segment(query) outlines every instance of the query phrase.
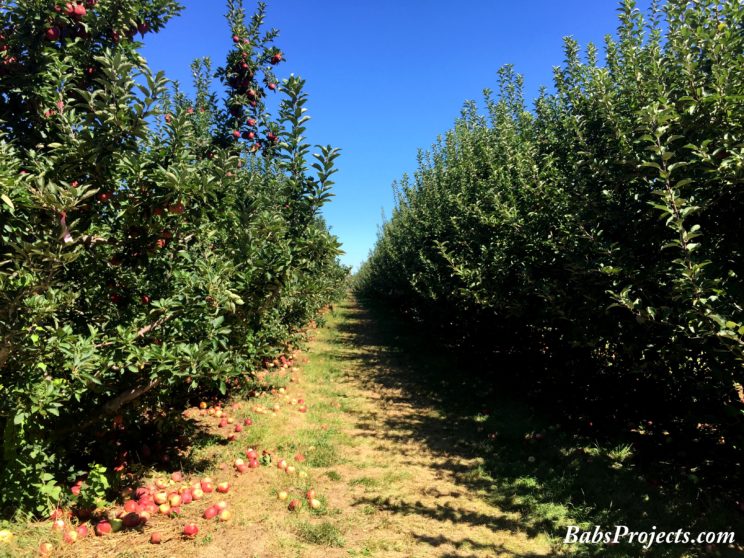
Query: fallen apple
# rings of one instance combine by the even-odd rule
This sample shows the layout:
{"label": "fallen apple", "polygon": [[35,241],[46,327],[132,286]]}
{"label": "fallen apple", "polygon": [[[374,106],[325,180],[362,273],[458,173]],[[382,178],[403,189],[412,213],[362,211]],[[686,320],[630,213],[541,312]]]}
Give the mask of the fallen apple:
{"label": "fallen apple", "polygon": [[198,534],[199,530],[198,526],[194,523],[188,523],[184,525],[182,532],[183,536],[189,538],[194,538]]}
{"label": "fallen apple", "polygon": [[232,516],[232,512],[231,514],[230,510],[225,509],[220,512],[218,516],[218,520],[221,521],[228,521]]}
{"label": "fallen apple", "polygon": [[63,537],[63,541],[68,544],[72,544],[76,542],[78,538],[78,534],[77,531],[73,530],[69,530],[64,532]]}
{"label": "fallen apple", "polygon": [[107,521],[103,520],[98,523],[95,527],[95,532],[97,536],[102,536],[110,534],[112,532],[112,528],[111,524]]}
{"label": "fallen apple", "polygon": [[165,504],[168,500],[168,493],[163,491],[156,493],[153,498],[154,502],[159,505]]}
{"label": "fallen apple", "polygon": [[302,507],[302,503],[300,500],[296,499],[292,499],[289,503],[288,508],[291,511],[297,511]]}
{"label": "fallen apple", "polygon": [[288,493],[285,491],[280,491],[277,496],[278,496],[278,499],[283,501],[287,499],[288,497]]}
{"label": "fallen apple", "polygon": [[316,510],[320,508],[321,507],[321,503],[318,499],[312,498],[314,499],[310,499],[309,504],[312,509]]}
{"label": "fallen apple", "polygon": [[38,552],[40,556],[50,556],[54,550],[54,546],[50,543],[48,542],[44,542],[39,545],[39,547]]}
{"label": "fallen apple", "polygon": [[217,492],[223,493],[227,493],[229,491],[230,487],[229,483],[227,482],[222,482],[217,485]]}
{"label": "fallen apple", "polygon": [[155,532],[151,534],[150,541],[151,544],[160,544],[162,540],[161,535],[157,532]]}
{"label": "fallen apple", "polygon": [[208,520],[214,518],[220,511],[220,509],[216,506],[210,506],[210,507],[206,509],[203,513],[203,517]]}
{"label": "fallen apple", "polygon": [[306,493],[306,498],[309,500],[311,500],[315,498],[316,496],[316,491],[312,488],[310,488]]}

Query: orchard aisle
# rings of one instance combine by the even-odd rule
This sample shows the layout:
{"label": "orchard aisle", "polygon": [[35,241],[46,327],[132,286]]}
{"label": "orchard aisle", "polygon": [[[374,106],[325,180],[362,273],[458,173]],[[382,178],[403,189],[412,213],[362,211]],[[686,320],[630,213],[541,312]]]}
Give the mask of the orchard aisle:
{"label": "orchard aisle", "polygon": [[[342,464],[330,468],[325,475],[341,479],[333,488],[348,525],[346,550],[329,554],[333,556],[435,557],[524,557],[549,555],[551,549],[548,538],[527,526],[518,513],[507,513],[488,503],[482,473],[483,459],[477,456],[464,457],[458,447],[463,438],[472,436],[444,418],[426,395],[408,385],[412,373],[399,359],[395,350],[384,342],[380,324],[355,301],[347,301],[338,308],[314,343],[310,359],[317,359],[328,372],[327,397],[337,397],[342,411],[338,417],[348,441],[341,454]],[[427,366],[425,356],[419,366]]]}

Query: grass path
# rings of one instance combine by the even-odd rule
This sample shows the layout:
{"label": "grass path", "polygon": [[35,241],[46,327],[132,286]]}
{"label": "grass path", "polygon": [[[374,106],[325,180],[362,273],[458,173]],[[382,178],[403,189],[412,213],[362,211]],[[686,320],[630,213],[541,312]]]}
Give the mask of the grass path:
{"label": "grass path", "polygon": [[[559,542],[566,525],[627,524],[639,529],[653,525],[670,530],[728,524],[730,513],[718,514],[716,506],[691,496],[675,497],[649,482],[632,464],[632,450],[583,441],[542,419],[539,413],[506,395],[494,396],[463,371],[478,364],[457,362],[396,322],[394,318],[349,300],[327,315],[325,326],[315,331],[308,352],[296,354],[295,369],[287,370],[286,391],[222,406],[237,424],[249,417],[254,421],[233,443],[226,442],[226,429],[195,409],[188,410],[193,445],[190,458],[179,465],[189,483],[207,476],[232,483],[228,494],[209,494],[201,501],[182,507],[182,515],[174,519],[156,515],[143,527],[104,537],[89,537],[67,546],[49,531],[49,522],[31,524],[18,532],[13,546],[0,547],[0,556],[35,556],[40,541],[52,540],[57,557],[169,558],[185,556],[203,558],[296,558],[374,557],[389,558],[524,558],[559,555],[630,557],[736,556],[742,552],[741,546],[726,548],[657,547],[646,553],[640,548],[565,547]],[[232,464],[250,447],[271,452],[275,464],[282,457],[298,470],[290,475],[273,465],[238,474]],[[201,519],[204,509],[222,499],[233,514],[227,522]],[[190,520],[199,523],[200,533],[193,541],[181,538],[181,527]],[[303,502],[301,510],[292,512],[277,496],[282,490]],[[313,487],[322,506],[310,510],[304,493]],[[167,471],[146,470],[142,481],[167,478]],[[162,535],[163,544],[152,545],[147,542],[155,530]],[[307,412],[301,412],[297,399],[307,402]]]}

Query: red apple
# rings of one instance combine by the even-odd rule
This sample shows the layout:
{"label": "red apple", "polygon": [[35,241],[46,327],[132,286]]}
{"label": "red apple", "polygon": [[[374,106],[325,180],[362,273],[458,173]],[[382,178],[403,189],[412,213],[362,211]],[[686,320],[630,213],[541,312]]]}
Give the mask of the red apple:
{"label": "red apple", "polygon": [[295,511],[299,510],[302,506],[302,502],[300,500],[296,499],[292,499],[289,503],[288,508],[291,511]]}
{"label": "red apple", "polygon": [[228,482],[222,482],[217,485],[217,492],[223,493],[227,493],[229,490],[230,486]]}
{"label": "red apple", "polygon": [[56,519],[55,521],[54,519],[52,526],[52,530],[58,531],[62,531],[65,529],[66,525],[64,520],[60,519]]}
{"label": "red apple", "polygon": [[195,488],[191,491],[192,497],[194,501],[200,500],[204,495],[204,491],[199,487],[198,487],[196,488]]}
{"label": "red apple", "polygon": [[160,534],[157,532],[155,532],[151,534],[150,541],[151,544],[160,544],[162,539]]}
{"label": "red apple", "polygon": [[193,494],[191,490],[185,490],[181,495],[181,503],[185,505],[190,504],[193,500]]}
{"label": "red apple", "polygon": [[108,521],[102,520],[96,525],[95,530],[97,536],[102,536],[110,534],[112,531],[112,526]]}
{"label": "red apple", "polygon": [[76,530],[69,530],[64,532],[63,537],[63,541],[68,544],[72,544],[76,542],[78,537],[78,534]]}
{"label": "red apple", "polygon": [[203,513],[204,520],[205,519],[211,519],[218,515],[220,511],[218,507],[216,506],[210,506],[210,507],[206,509]]}
{"label": "red apple", "polygon": [[133,500],[130,500],[126,501],[123,507],[126,512],[137,512],[139,508],[138,503]]}
{"label": "red apple", "polygon": [[244,463],[236,467],[236,469],[239,473],[246,473],[250,468],[248,464]]}
{"label": "red apple", "polygon": [[164,479],[156,479],[155,483],[154,483],[157,488],[162,490],[166,488],[167,488],[168,484]]}
{"label": "red apple", "polygon": [[271,63],[275,65],[282,61],[283,57],[282,52],[277,52],[279,53],[274,54],[271,59]]}
{"label": "red apple", "polygon": [[45,38],[50,41],[57,41],[60,37],[60,30],[59,28],[55,26],[55,27],[48,28],[45,33]]}
{"label": "red apple", "polygon": [[123,526],[126,528],[131,529],[135,528],[140,525],[141,521],[140,516],[136,513],[132,512],[125,515],[122,519]]}
{"label": "red apple", "polygon": [[258,454],[254,449],[250,448],[245,453],[246,457],[249,459],[258,459]]}
{"label": "red apple", "polygon": [[182,482],[183,480],[183,474],[179,471],[175,471],[177,472],[172,473],[171,478],[174,482]]}
{"label": "red apple", "polygon": [[288,467],[288,463],[284,459],[280,459],[277,464],[277,468],[284,470]]}
{"label": "red apple", "polygon": [[40,544],[38,551],[40,556],[50,556],[54,550],[54,546],[50,543],[49,542],[45,542]]}
{"label": "red apple", "polygon": [[310,488],[306,493],[306,498],[309,500],[311,500],[315,498],[316,496],[316,492],[314,489]]}
{"label": "red apple", "polygon": [[197,535],[199,530],[198,526],[194,523],[187,523],[183,528],[182,532],[184,537],[193,538]]}
{"label": "red apple", "polygon": [[82,524],[78,526],[76,530],[78,535],[78,538],[81,539],[87,537],[87,536],[89,532],[87,525]]}

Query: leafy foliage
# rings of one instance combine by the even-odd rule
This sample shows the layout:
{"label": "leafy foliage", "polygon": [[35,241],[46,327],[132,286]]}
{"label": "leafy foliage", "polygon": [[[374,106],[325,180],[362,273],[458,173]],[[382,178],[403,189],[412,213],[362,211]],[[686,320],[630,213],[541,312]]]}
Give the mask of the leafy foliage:
{"label": "leafy foliage", "polygon": [[396,185],[397,205],[391,219],[381,229],[376,246],[356,279],[362,294],[386,298],[408,309],[425,324],[436,324],[451,341],[486,346],[520,373],[532,392],[560,402],[566,414],[594,416],[608,427],[623,429],[644,422],[645,432],[696,445],[698,457],[737,453],[744,449],[743,337],[742,228],[744,43],[744,8],[740,2],[707,0],[692,3],[676,0],[653,6],[645,20],[632,0],[622,1],[617,39],[606,37],[604,66],[598,64],[598,49],[590,44],[582,57],[575,40],[565,40],[565,64],[555,70],[555,93],[542,92],[529,111],[522,96],[522,79],[509,67],[500,69],[498,99],[485,92],[485,112],[468,102],[454,128],[419,158],[419,170]]}
{"label": "leafy foliage", "polygon": [[0,499],[4,510],[43,513],[64,497],[58,484],[72,482],[90,469],[80,505],[102,498],[109,485],[103,460],[122,468],[128,453],[114,443],[122,428],[175,408],[200,391],[225,393],[228,388],[249,387],[257,367],[300,341],[303,329],[337,293],[347,272],[336,262],[341,249],[317,212],[326,201],[334,151],[325,152],[317,180],[304,159],[295,159],[290,172],[285,162],[299,147],[283,138],[300,138],[302,122],[286,118],[273,119],[265,101],[269,90],[285,96],[284,107],[306,101],[298,77],[277,84],[273,68],[283,60],[273,42],[278,32],[261,33],[264,5],[246,26],[241,3],[231,0],[227,12],[235,38],[226,66],[216,71],[227,87],[226,109],[208,86],[213,72],[209,59],[194,62],[196,98],[189,99],[160,74],[153,74],[138,52],[137,35],[157,31],[181,9],[173,0],[89,1],[56,6],[46,0],[4,3],[0,13],[0,411],[3,451],[0,476],[6,489]]}

